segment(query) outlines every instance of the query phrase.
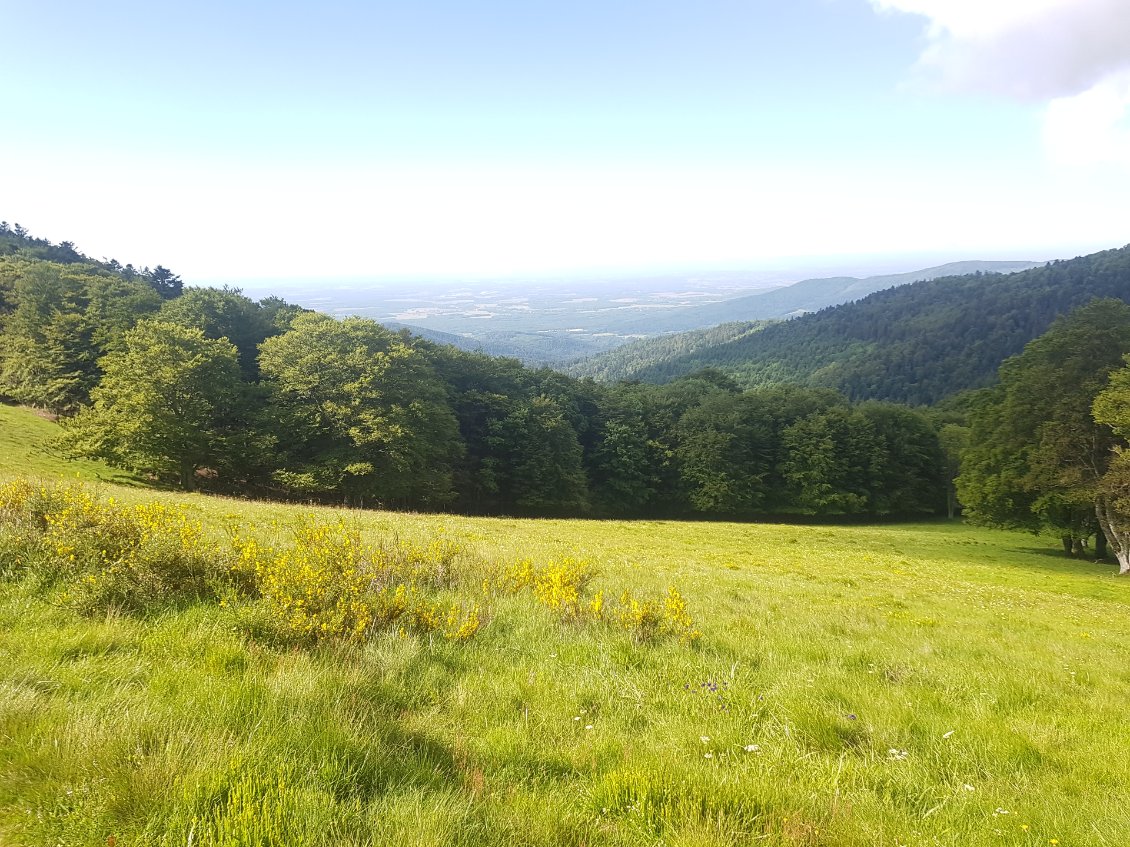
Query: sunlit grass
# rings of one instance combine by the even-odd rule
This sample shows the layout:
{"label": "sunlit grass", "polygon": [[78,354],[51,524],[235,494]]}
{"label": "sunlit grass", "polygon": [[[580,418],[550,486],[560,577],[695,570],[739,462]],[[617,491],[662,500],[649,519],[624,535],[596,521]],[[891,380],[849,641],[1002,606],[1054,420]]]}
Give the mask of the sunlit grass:
{"label": "sunlit grass", "polygon": [[33,410],[23,407],[0,404],[0,475],[13,474],[52,476],[91,481],[106,481],[121,484],[137,484],[137,480],[129,474],[96,461],[83,460],[69,461],[52,449],[50,442],[58,432],[58,425]]}
{"label": "sunlit grass", "polygon": [[117,844],[608,845],[1121,845],[1128,841],[1130,654],[1130,584],[1113,576],[1114,568],[1058,556],[1053,544],[1033,537],[943,524],[848,527],[659,522],[531,521],[309,509],[105,486],[103,491],[127,503],[157,499],[184,508],[220,545],[236,527],[268,544],[286,544],[304,517],[347,524],[365,544],[446,541],[483,564],[585,560],[610,599],[624,589],[654,597],[677,584],[702,637],[642,642],[625,629],[565,618],[531,592],[499,593],[472,640],[384,631],[361,641],[299,646],[270,639],[259,601],[191,603],[142,615],[78,613],[15,572],[0,588],[0,843],[102,845],[113,835]]}

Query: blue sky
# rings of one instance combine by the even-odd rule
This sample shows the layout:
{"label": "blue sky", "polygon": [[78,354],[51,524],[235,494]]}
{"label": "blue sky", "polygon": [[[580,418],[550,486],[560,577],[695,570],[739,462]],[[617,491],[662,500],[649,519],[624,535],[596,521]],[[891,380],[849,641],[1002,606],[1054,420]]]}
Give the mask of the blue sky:
{"label": "blue sky", "polygon": [[622,2],[371,2],[81,3],[4,3],[5,46],[0,67],[7,81],[0,148],[9,165],[0,196],[0,216],[53,240],[69,239],[91,255],[172,267],[191,282],[556,273],[698,267],[755,268],[863,263],[881,255],[917,258],[1052,258],[1130,242],[1126,201],[1130,187],[1130,21],[1117,0],[725,0]]}

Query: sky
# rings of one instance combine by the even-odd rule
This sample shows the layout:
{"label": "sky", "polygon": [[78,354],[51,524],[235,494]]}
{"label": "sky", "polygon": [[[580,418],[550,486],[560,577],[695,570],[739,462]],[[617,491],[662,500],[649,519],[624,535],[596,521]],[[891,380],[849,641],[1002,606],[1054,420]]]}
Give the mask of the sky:
{"label": "sky", "polygon": [[7,83],[0,118],[0,217],[99,258],[170,267],[190,283],[525,275],[859,263],[904,255],[910,271],[918,258],[1051,259],[1127,244],[1130,240],[1130,20],[1125,0],[579,0],[565,4],[528,0],[319,2],[0,1],[0,72]]}

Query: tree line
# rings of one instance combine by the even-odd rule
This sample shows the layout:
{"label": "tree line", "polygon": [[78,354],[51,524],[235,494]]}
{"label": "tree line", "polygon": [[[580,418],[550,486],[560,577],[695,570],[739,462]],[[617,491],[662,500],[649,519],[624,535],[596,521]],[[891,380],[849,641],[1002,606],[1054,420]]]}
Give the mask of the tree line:
{"label": "tree line", "polygon": [[1052,533],[1060,537],[1067,553],[1082,554],[1089,539],[1094,538],[1097,556],[1105,557],[1108,540],[1124,574],[1130,570],[1130,363],[1130,306],[1119,299],[1096,300],[1057,320],[1048,332],[1026,345],[1022,353],[1001,365],[998,384],[973,395],[969,401],[969,443],[964,452],[956,489],[971,518],[983,524]]}
{"label": "tree line", "polygon": [[[1130,567],[1130,306],[1118,299],[1095,300],[1063,316],[1000,367],[995,385],[965,394],[943,412],[874,401],[854,403],[830,388],[784,384],[745,389],[721,370],[704,369],[662,385],[626,382],[606,384],[427,341],[362,318],[333,319],[272,297],[254,301],[235,290],[172,286],[172,272],[128,272],[107,262],[45,260],[20,249],[0,256],[0,398],[52,410],[63,417],[62,448],[74,455],[96,457],[168,484],[239,494],[371,506],[501,514],[751,518],[774,515],[952,515],[960,503],[975,522],[1058,535],[1069,552],[1080,553],[1092,538],[1100,556],[1109,542],[1125,573]],[[38,250],[55,249],[10,228],[0,235]]]}

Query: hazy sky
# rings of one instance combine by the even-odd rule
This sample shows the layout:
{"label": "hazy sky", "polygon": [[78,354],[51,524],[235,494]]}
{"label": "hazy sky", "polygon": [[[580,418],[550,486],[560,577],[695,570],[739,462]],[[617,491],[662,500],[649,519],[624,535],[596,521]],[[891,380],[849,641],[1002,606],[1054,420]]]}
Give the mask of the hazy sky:
{"label": "hazy sky", "polygon": [[99,257],[171,267],[191,282],[416,274],[486,274],[692,266],[761,267],[806,258],[918,253],[983,258],[1050,258],[1130,242],[1130,17],[1124,0],[658,0],[327,2],[2,2],[4,103],[0,116],[0,217]]}

